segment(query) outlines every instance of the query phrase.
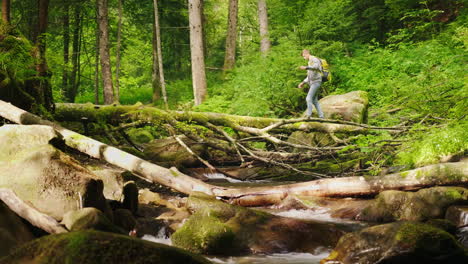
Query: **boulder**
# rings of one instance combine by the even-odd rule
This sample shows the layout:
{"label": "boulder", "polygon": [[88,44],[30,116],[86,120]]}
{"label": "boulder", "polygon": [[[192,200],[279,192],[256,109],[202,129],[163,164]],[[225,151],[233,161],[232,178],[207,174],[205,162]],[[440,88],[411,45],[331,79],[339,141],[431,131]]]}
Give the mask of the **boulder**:
{"label": "boulder", "polygon": [[124,173],[124,170],[117,168],[109,168],[105,167],[100,164],[97,164],[93,166],[86,166],[86,168],[90,170],[95,176],[103,181],[104,188],[103,191],[104,196],[108,199],[116,200],[120,200],[122,196],[122,192],[124,181],[122,174]]}
{"label": "boulder", "polygon": [[468,206],[451,206],[447,209],[446,213],[445,218],[454,224],[458,227],[461,227],[468,226]]}
{"label": "boulder", "polygon": [[[165,167],[195,167],[200,164],[199,160],[193,156],[173,138],[169,137],[167,138],[154,140],[146,145],[144,152],[145,156],[151,161]],[[181,138],[185,144],[191,148],[196,154],[202,157],[206,157],[207,150],[205,145],[198,144],[184,136]]]}
{"label": "boulder", "polygon": [[461,263],[468,263],[468,255],[457,240],[451,235],[445,231],[430,225],[416,222],[397,222],[393,223],[369,227],[356,232],[345,234],[339,241],[337,245],[327,258],[322,260],[320,264],[363,264],[374,263],[397,264],[432,263],[430,264]]}
{"label": "boulder", "polygon": [[233,255],[245,253],[306,252],[313,252],[320,247],[332,247],[344,232],[338,229],[334,224],[320,224],[308,221],[303,221],[290,218],[275,216],[265,212],[228,204],[212,197],[201,194],[194,194],[189,197],[187,205],[189,210],[194,213],[171,237],[173,244],[193,252],[206,254]]}
{"label": "boulder", "polygon": [[434,218],[443,218],[448,207],[453,204],[462,203],[468,201],[468,189],[460,187],[433,187],[431,188],[423,189],[416,192],[390,191],[382,191],[369,206],[365,207],[361,213],[356,218],[360,220],[389,222],[401,220],[422,221]]}
{"label": "boulder", "polygon": [[[355,122],[360,123],[367,123],[368,97],[367,92],[363,91],[354,91],[345,94],[335,95],[330,95],[323,98],[319,101],[321,108],[324,113],[325,118],[330,119],[336,119]],[[316,112],[315,107],[314,110]]]}
{"label": "boulder", "polygon": [[77,231],[91,229],[110,232],[125,234],[126,232],[116,226],[107,218],[105,214],[96,208],[89,207],[74,211],[67,212],[63,217],[62,223],[66,226],[68,230],[73,231]]}
{"label": "boulder", "polygon": [[25,223],[23,223],[22,219],[13,212],[0,200],[0,257],[7,255],[11,252],[14,248],[19,246],[34,239],[35,238]]}
{"label": "boulder", "polygon": [[84,264],[105,263],[137,263],[194,264],[205,264],[212,263],[201,256],[195,255],[182,249],[127,236],[91,230],[86,230],[55,235],[51,235],[40,238],[30,242],[19,248],[9,255],[0,259],[0,263],[7,263],[11,264],[18,263],[80,263]]}
{"label": "boulder", "polygon": [[79,165],[74,159],[55,148],[52,144],[60,144],[60,138],[51,127],[36,125],[25,126],[15,125],[5,125],[0,128],[0,184],[0,188],[8,188],[13,190],[19,198],[30,203],[41,212],[60,220],[64,213],[81,208],[80,202],[85,206],[93,206],[109,214],[109,208],[102,193],[103,183],[93,173]]}

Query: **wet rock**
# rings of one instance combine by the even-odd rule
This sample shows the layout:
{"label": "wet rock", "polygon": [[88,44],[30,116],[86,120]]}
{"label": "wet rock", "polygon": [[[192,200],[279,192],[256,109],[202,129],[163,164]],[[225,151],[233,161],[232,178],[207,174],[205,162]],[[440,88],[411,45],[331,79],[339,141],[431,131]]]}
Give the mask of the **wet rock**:
{"label": "wet rock", "polygon": [[371,204],[365,208],[357,217],[359,220],[374,221],[384,221],[382,222],[402,220],[421,221],[433,218],[444,218],[446,209],[451,205],[468,201],[468,189],[460,187],[434,187],[420,190],[416,192],[390,191],[381,192]]}
{"label": "wet rock", "polygon": [[[159,139],[155,140],[147,144],[144,151],[145,156],[151,161],[165,167],[170,167],[174,166],[179,168],[182,167],[195,167],[200,164],[197,158],[188,153],[186,149],[181,146],[174,138],[170,137],[171,138]],[[202,157],[206,157],[206,146],[196,143],[185,137],[182,137],[183,142],[189,146],[196,154]]]}
{"label": "wet rock", "polygon": [[68,230],[73,231],[77,231],[89,229],[118,233],[125,234],[124,230],[121,229],[116,226],[108,219],[104,213],[99,210],[95,208],[90,207],[88,208],[84,208],[79,210],[71,211],[67,213],[63,216],[62,224],[66,226]]}
{"label": "wet rock", "polygon": [[275,216],[264,212],[228,204],[205,195],[196,194],[189,197],[187,205],[189,210],[194,213],[181,228],[176,231],[171,238],[173,244],[196,253],[230,255],[240,254],[249,252],[262,253],[284,252],[288,251],[299,252],[313,252],[319,247],[332,247],[343,233],[332,224],[320,224],[288,218]]}
{"label": "wet rock", "polygon": [[461,227],[468,226],[468,206],[451,206],[447,209],[446,213],[445,218],[450,221],[458,227]]}
{"label": "wet rock", "polygon": [[190,264],[195,264],[212,263],[202,257],[193,254],[181,249],[161,244],[151,242],[128,236],[96,231],[88,230],[55,235],[49,235],[33,241],[19,248],[7,257],[0,259],[0,263],[80,263],[84,264],[105,263],[133,263],[137,264],[141,263]]}
{"label": "wet rock", "polygon": [[375,263],[398,264],[431,263],[431,264],[460,263],[467,263],[468,256],[460,244],[453,236],[446,232],[430,225],[414,222],[398,222],[370,227],[357,232],[349,233],[342,237],[335,248],[326,259],[322,260],[320,264],[354,264]]}
{"label": "wet rock", "polygon": [[114,224],[126,231],[127,231],[127,233],[135,228],[137,223],[131,211],[130,211],[126,209],[118,209],[114,211]]}
{"label": "wet rock", "polygon": [[323,112],[324,112],[325,118],[332,119],[336,119],[350,121],[360,123],[367,123],[368,96],[367,92],[363,91],[354,91],[345,94],[337,95],[332,95],[322,98],[319,102]]}
{"label": "wet rock", "polygon": [[137,213],[138,209],[138,195],[139,197],[138,188],[134,181],[129,181],[124,184],[122,194],[123,192],[123,197],[122,204],[123,208],[130,210],[134,215]]}
{"label": "wet rock", "polygon": [[75,160],[54,147],[51,143],[60,145],[60,138],[51,127],[34,125],[29,126],[11,125],[5,125],[0,128],[0,187],[12,189],[21,199],[28,202],[40,211],[59,220],[68,211],[79,209],[81,200],[89,206],[94,206],[103,211],[108,211],[102,191],[102,182],[93,173],[79,165]]}
{"label": "wet rock", "polygon": [[0,200],[0,257],[7,255],[16,247],[21,246],[21,245],[34,239],[35,237],[28,228],[22,221],[23,220],[12,211]]}

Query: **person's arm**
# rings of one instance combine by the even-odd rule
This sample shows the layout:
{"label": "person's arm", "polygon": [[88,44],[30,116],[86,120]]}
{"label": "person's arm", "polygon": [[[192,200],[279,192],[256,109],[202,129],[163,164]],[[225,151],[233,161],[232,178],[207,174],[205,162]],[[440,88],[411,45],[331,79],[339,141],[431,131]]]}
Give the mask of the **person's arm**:
{"label": "person's arm", "polygon": [[306,82],[307,84],[309,80],[308,77],[308,75],[298,86],[298,88],[302,88],[304,84],[305,86]]}

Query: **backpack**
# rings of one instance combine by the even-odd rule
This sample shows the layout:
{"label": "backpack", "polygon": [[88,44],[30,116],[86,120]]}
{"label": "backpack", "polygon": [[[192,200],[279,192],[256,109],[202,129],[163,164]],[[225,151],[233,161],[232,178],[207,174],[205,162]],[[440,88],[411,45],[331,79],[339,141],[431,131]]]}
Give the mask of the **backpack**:
{"label": "backpack", "polygon": [[330,71],[328,62],[324,59],[316,57],[320,60],[322,68],[322,82],[332,81],[332,77]]}

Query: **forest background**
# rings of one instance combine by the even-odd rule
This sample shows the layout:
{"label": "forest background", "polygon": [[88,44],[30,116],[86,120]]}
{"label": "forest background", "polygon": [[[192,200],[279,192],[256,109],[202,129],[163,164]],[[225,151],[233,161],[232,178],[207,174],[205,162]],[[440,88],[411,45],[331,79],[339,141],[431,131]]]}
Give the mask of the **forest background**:
{"label": "forest background", "polygon": [[[266,52],[260,52],[261,38],[259,32],[258,3],[266,1],[239,0],[235,68],[224,70],[229,0],[204,0],[202,9],[204,52],[208,97],[202,104],[194,106],[193,99],[189,25],[189,9],[187,1],[163,0],[158,3],[163,65],[169,109],[218,112],[242,115],[289,118],[300,116],[305,108],[305,92],[298,89],[297,85],[305,76],[305,72],[296,69],[305,62],[300,55],[302,48],[310,49],[313,54],[326,59],[331,66],[333,80],[323,85],[320,97],[358,90],[368,91],[370,101],[369,124],[383,126],[412,125],[412,132],[399,139],[398,149],[384,155],[378,143],[392,138],[386,133],[357,136],[353,142],[364,152],[375,152],[374,158],[369,162],[371,167],[392,164],[418,166],[440,161],[444,156],[463,153],[468,149],[468,123],[466,119],[468,95],[466,70],[468,39],[466,1],[421,0],[308,0],[285,1],[279,0],[267,0],[269,40],[272,47]],[[96,1],[77,1],[49,0],[46,59],[51,75],[51,85],[55,102],[103,103],[98,56]],[[164,107],[163,99],[154,96],[156,85],[153,76],[154,8],[152,0],[108,0],[109,16],[110,58],[114,84],[118,83],[120,104],[144,103]],[[11,25],[28,39],[33,40],[39,0],[11,0]],[[27,69],[18,59],[18,75]],[[12,62],[4,55],[0,62],[4,66]]]}

